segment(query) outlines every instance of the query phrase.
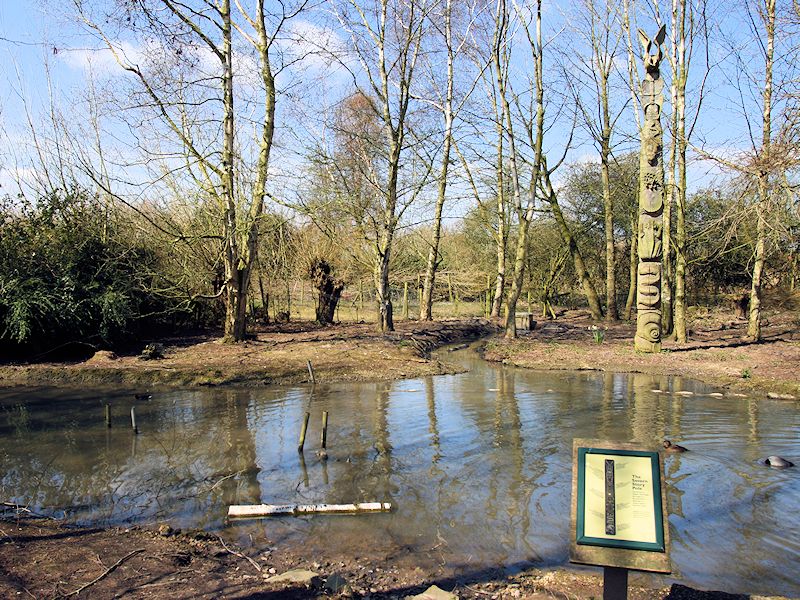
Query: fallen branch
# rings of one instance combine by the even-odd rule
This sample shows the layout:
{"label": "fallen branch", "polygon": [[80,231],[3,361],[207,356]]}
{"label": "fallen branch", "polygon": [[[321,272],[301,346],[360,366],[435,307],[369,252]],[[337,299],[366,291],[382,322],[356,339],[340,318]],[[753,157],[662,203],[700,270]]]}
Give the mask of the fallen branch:
{"label": "fallen branch", "polygon": [[74,591],[67,594],[63,597],[69,597],[74,595],[78,595],[83,591],[102,580],[129,559],[139,553],[144,552],[144,547],[133,551],[121,558],[98,577],[82,586]]}

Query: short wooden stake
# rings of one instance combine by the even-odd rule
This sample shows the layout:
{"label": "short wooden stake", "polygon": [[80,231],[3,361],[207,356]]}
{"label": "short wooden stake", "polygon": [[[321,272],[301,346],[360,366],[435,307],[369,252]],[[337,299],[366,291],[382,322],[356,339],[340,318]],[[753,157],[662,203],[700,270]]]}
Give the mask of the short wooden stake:
{"label": "short wooden stake", "polygon": [[131,409],[130,413],[131,417],[131,423],[134,435],[139,433],[136,421],[135,407],[132,406]]}
{"label": "short wooden stake", "polygon": [[105,403],[105,422],[107,427],[110,428],[112,427],[111,412],[111,408],[109,403]]}
{"label": "short wooden stake", "polygon": [[328,411],[322,411],[322,427],[320,443],[321,443],[321,449],[324,450],[326,449],[327,436],[328,418]]}
{"label": "short wooden stake", "polygon": [[299,440],[298,445],[298,452],[302,453],[305,441],[306,434],[310,416],[310,413],[306,412],[304,415],[304,418],[302,426]]}
{"label": "short wooden stake", "polygon": [[316,384],[316,380],[315,375],[312,364],[310,360],[307,360],[307,366],[308,370],[311,380],[312,384]]}
{"label": "short wooden stake", "polygon": [[628,576],[628,569],[623,568],[606,566],[604,569],[603,594],[603,600],[627,600]]}

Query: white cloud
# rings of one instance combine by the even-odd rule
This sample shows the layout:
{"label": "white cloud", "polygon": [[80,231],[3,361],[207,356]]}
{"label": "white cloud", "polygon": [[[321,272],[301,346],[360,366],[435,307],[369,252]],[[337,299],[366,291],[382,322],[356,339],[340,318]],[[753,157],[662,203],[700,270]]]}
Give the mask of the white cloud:
{"label": "white cloud", "polygon": [[[123,71],[111,50],[107,48],[64,48],[59,50],[59,57],[69,67],[78,70],[90,71],[96,74],[119,74]],[[136,64],[142,61],[143,53],[141,49],[127,42],[114,43],[116,52],[120,59],[130,64]]]}
{"label": "white cloud", "polygon": [[293,60],[298,60],[305,66],[319,70],[327,69],[337,65],[334,56],[344,56],[347,52],[347,44],[336,31],[330,28],[325,28],[308,21],[297,20],[292,22],[280,43],[282,50]]}

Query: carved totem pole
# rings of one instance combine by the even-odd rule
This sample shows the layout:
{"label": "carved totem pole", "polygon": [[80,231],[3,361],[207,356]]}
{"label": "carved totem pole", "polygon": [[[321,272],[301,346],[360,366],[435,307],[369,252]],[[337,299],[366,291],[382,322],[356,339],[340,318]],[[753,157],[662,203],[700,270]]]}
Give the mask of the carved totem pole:
{"label": "carved totem pole", "polygon": [[663,25],[652,41],[640,28],[638,33],[644,52],[645,77],[642,83],[642,103],[644,111],[644,120],[641,136],[639,187],[638,251],[639,257],[637,283],[637,326],[635,338],[635,350],[652,353],[661,351],[661,319],[662,239],[664,196],[664,181],[662,129],[660,118],[663,102],[663,81],[660,76],[660,62],[663,56],[661,46],[665,38],[666,31]]}

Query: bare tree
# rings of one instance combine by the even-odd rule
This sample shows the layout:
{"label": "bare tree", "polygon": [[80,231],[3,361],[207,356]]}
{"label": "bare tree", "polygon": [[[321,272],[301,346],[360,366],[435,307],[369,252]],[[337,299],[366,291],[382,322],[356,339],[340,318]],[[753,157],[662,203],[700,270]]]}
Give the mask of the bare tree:
{"label": "bare tree", "polygon": [[[533,73],[530,78],[531,99],[529,108],[530,118],[523,118],[526,128],[531,149],[531,158],[527,161],[531,171],[528,188],[524,202],[518,160],[518,152],[511,111],[508,101],[508,91],[505,86],[497,85],[501,91],[500,96],[506,116],[505,124],[510,146],[510,157],[514,206],[518,219],[517,240],[514,259],[514,266],[511,289],[506,300],[505,333],[507,338],[516,338],[516,306],[522,290],[527,259],[529,227],[534,215],[536,192],[543,163],[544,120],[545,116],[544,93],[542,18],[542,1],[538,0],[528,13],[515,4],[515,9],[525,35],[530,53]],[[499,59],[501,52],[506,52],[506,61],[508,56],[504,37],[500,37],[495,51]],[[499,0],[498,5],[504,8],[505,0]]]}
{"label": "bare tree", "polygon": [[575,31],[586,50],[585,52],[573,51],[566,57],[567,61],[580,75],[567,78],[585,128],[599,153],[604,219],[606,254],[606,319],[610,321],[618,320],[616,272],[616,252],[614,232],[614,202],[609,174],[614,144],[613,137],[617,122],[625,111],[627,101],[616,101],[614,81],[617,60],[622,50],[624,28],[619,25],[615,8],[609,0],[584,0],[581,4],[580,12],[575,15]]}
{"label": "bare tree", "polygon": [[417,196],[423,185],[402,186],[401,177],[402,162],[408,153],[410,118],[413,97],[412,86],[422,45],[424,31],[430,6],[423,0],[343,0],[335,6],[337,18],[350,39],[350,49],[360,69],[354,70],[339,57],[352,72],[354,85],[368,102],[371,110],[383,128],[384,145],[380,153],[384,166],[371,183],[382,198],[382,211],[377,223],[378,233],[375,240],[375,260],[374,273],[379,317],[378,324],[380,331],[394,330],[390,283],[390,270],[394,238],[402,214]]}
{"label": "bare tree", "polygon": [[567,222],[559,203],[558,196],[553,187],[551,180],[552,171],[548,168],[546,158],[543,158],[543,164],[541,182],[542,194],[545,201],[549,203],[554,218],[558,227],[562,240],[568,249],[573,261],[575,272],[579,280],[593,319],[598,320],[604,318],[599,298],[593,283],[590,277],[581,251],[576,238]]}
{"label": "bare tree", "polygon": [[[437,198],[434,213],[433,234],[428,253],[422,295],[420,302],[420,320],[432,320],[433,291],[437,269],[440,261],[439,248],[441,238],[442,214],[446,197],[453,139],[454,121],[472,91],[473,85],[462,92],[460,100],[454,105],[455,67],[456,60],[461,54],[470,38],[474,7],[465,4],[469,21],[462,24],[461,39],[454,39],[452,26],[454,14],[452,0],[445,0],[441,25],[438,21],[438,15],[433,14],[433,26],[444,40],[446,63],[445,89],[442,98],[438,101],[431,101],[442,114],[443,122],[443,137],[441,159],[437,190]],[[437,79],[436,75],[432,73],[432,80]],[[440,39],[436,38],[434,43],[440,43]]]}
{"label": "bare tree", "polygon": [[[185,2],[170,0],[137,0],[124,6],[122,15],[114,11],[106,12],[84,0],[74,0],[77,11],[86,27],[103,41],[119,64],[135,83],[135,102],[154,116],[177,144],[169,170],[183,169],[217,208],[225,280],[214,295],[225,299],[224,337],[231,342],[243,340],[246,333],[247,297],[258,248],[259,222],[263,212],[275,126],[276,90],[274,57],[276,38],[289,20],[305,7],[304,1],[292,8],[282,3],[274,14],[268,11],[263,0],[248,8],[236,1],[236,15],[229,0],[192,0]],[[235,102],[235,61],[242,56],[242,46],[249,46],[255,57],[261,94],[254,164],[245,164],[237,147],[238,117]],[[139,40],[150,51],[138,60],[126,54],[121,43],[109,33],[111,21]],[[212,73],[191,76],[201,58],[211,64]],[[222,131],[219,137],[211,133],[216,126]],[[216,91],[209,84],[214,80],[218,81]],[[183,166],[174,164],[180,154]],[[162,149],[155,149],[152,156],[157,156]]]}
{"label": "bare tree", "polygon": [[773,77],[776,24],[776,0],[759,0],[756,4],[756,12],[765,38],[760,45],[764,60],[764,77],[762,99],[762,134],[761,147],[757,157],[758,200],[756,214],[757,221],[756,238],[748,321],[748,336],[755,340],[761,339],[761,292],[766,250],[767,222],[767,212],[770,190],[769,178],[770,174],[771,148],[772,135]]}

